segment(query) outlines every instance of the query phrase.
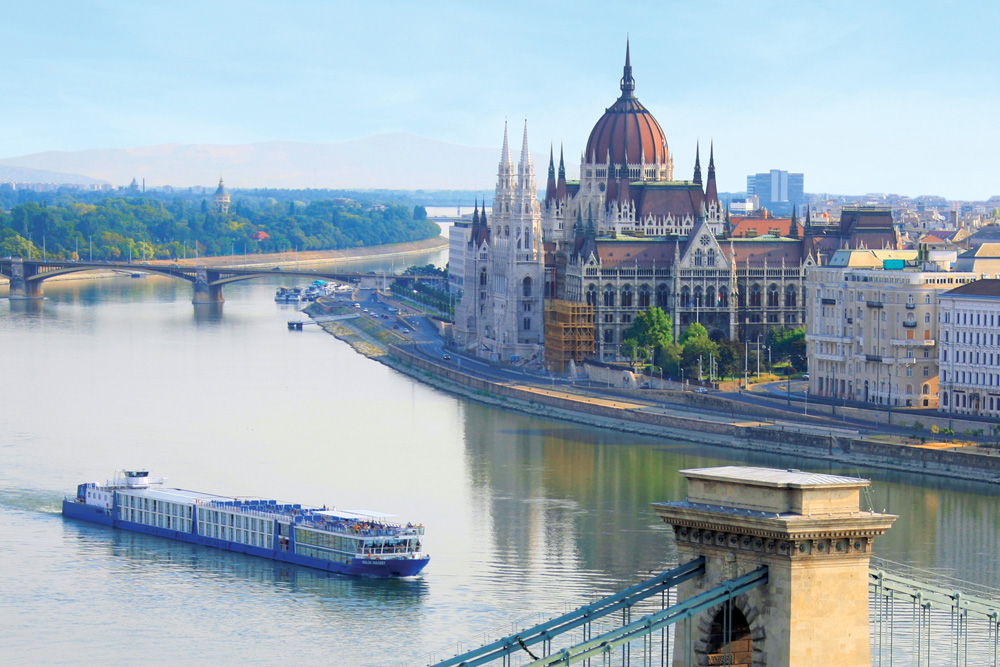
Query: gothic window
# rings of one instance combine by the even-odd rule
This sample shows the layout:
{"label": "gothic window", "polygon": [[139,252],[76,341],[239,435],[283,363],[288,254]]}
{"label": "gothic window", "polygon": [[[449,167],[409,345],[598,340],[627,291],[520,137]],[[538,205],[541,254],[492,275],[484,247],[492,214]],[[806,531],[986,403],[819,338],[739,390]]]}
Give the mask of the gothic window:
{"label": "gothic window", "polygon": [[683,308],[689,308],[691,304],[691,295],[689,287],[685,286],[681,288],[681,294],[680,299],[681,301],[680,306]]}
{"label": "gothic window", "polygon": [[615,323],[614,322],[614,315],[611,313],[605,313],[604,316],[604,323],[609,324]]}
{"label": "gothic window", "polygon": [[638,305],[640,309],[648,309],[650,306],[650,291],[648,285],[642,285],[639,289]]}
{"label": "gothic window", "polygon": [[700,248],[695,251],[694,256],[694,266],[701,267],[704,263],[704,253]]}
{"label": "gothic window", "polygon": [[705,306],[708,307],[713,308],[717,306],[717,301],[714,287],[710,286],[706,288],[705,297]]}
{"label": "gothic window", "polygon": [[588,286],[586,297],[586,304],[593,307],[597,305],[597,290],[595,285],[592,284]]}
{"label": "gothic window", "polygon": [[708,267],[712,267],[716,266],[717,259],[716,257],[716,253],[714,249],[708,249],[706,256],[706,264]]}
{"label": "gothic window", "polygon": [[481,286],[485,286],[488,284],[487,279],[487,272],[484,268],[480,273],[480,279],[479,283]]}
{"label": "gothic window", "polygon": [[760,285],[756,283],[750,286],[749,305],[752,308],[757,308],[761,307],[761,289]]}
{"label": "gothic window", "polygon": [[631,308],[633,303],[633,294],[631,286],[627,285],[622,289],[621,298],[621,306],[624,308]]}
{"label": "gothic window", "polygon": [[667,308],[668,294],[666,285],[660,285],[657,289],[656,306],[662,308]]}
{"label": "gothic window", "polygon": [[604,330],[603,335],[605,343],[613,343],[613,336],[614,334],[613,329],[608,328]]}
{"label": "gothic window", "polygon": [[615,303],[615,296],[613,288],[611,285],[606,285],[604,292],[604,307],[614,307]]}
{"label": "gothic window", "polygon": [[780,305],[779,300],[779,292],[778,288],[776,284],[771,284],[768,289],[767,304],[769,308],[776,308]]}
{"label": "gothic window", "polygon": [[523,319],[523,327],[526,331],[531,329],[531,319],[527,317]]}
{"label": "gothic window", "polygon": [[797,308],[797,296],[796,289],[794,285],[790,285],[786,287],[785,294],[785,308]]}
{"label": "gothic window", "polygon": [[522,282],[522,292],[524,297],[532,297],[532,281],[530,277],[525,277]]}
{"label": "gothic window", "polygon": [[694,288],[694,304],[695,308],[700,308],[704,306],[703,295],[703,291],[700,285]]}
{"label": "gothic window", "polygon": [[719,306],[725,308],[729,308],[729,293],[727,287],[721,287],[719,293]]}

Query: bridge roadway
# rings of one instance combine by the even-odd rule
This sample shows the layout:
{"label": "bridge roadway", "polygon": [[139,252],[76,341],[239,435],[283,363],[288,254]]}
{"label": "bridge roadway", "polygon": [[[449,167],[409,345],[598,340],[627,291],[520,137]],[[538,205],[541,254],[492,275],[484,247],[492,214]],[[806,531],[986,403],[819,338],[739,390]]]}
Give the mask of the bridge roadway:
{"label": "bridge roadway", "polygon": [[42,281],[58,276],[89,271],[141,272],[167,276],[192,283],[194,292],[192,304],[220,304],[224,301],[222,287],[227,283],[264,277],[287,276],[306,277],[380,287],[391,282],[410,283],[419,278],[423,282],[443,282],[443,277],[318,270],[290,270],[278,266],[256,267],[182,265],[159,262],[100,262],[61,260],[34,260],[8,257],[0,259],[0,275],[10,280],[9,299],[39,299],[44,297]]}

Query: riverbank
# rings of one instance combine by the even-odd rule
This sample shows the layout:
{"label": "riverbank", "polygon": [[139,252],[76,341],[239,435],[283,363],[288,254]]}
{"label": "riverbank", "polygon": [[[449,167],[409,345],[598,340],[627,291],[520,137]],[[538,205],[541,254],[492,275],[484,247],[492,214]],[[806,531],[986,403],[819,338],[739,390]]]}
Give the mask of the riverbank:
{"label": "riverbank", "polygon": [[[529,414],[629,432],[772,454],[795,456],[853,467],[861,466],[982,482],[1000,486],[1000,456],[919,446],[894,437],[863,438],[855,431],[830,425],[757,417],[738,414],[746,406],[734,404],[728,416],[725,410],[705,412],[681,400],[689,396],[679,396],[676,404],[659,405],[633,397],[596,395],[577,388],[551,387],[525,383],[493,382],[436,362],[418,354],[413,343],[395,342],[394,331],[388,337],[359,329],[351,318],[328,323],[317,313],[320,326],[330,334],[349,344],[358,352],[420,381],[453,394],[491,405],[521,411]],[[734,403],[727,399],[713,397],[716,402]]]}

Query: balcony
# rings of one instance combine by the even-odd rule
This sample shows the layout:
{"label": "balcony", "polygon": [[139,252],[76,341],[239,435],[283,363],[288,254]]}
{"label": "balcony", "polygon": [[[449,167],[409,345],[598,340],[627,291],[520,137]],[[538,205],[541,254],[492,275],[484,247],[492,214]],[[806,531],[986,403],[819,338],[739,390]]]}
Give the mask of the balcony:
{"label": "balcony", "polygon": [[906,309],[911,310],[915,309],[916,306],[915,303],[906,303],[905,306]]}
{"label": "balcony", "polygon": [[867,305],[868,308],[878,308],[880,309],[884,307],[882,301],[867,301],[866,305]]}
{"label": "balcony", "polygon": [[927,339],[923,340],[911,339],[891,339],[889,344],[899,347],[933,347],[936,343],[936,339]]}
{"label": "balcony", "polygon": [[846,323],[849,324],[853,324],[854,320],[853,321],[853,317],[847,317],[846,319]]}
{"label": "balcony", "polygon": [[915,328],[918,324],[914,321],[906,321],[902,323],[902,326],[906,328]]}
{"label": "balcony", "polygon": [[882,363],[882,356],[873,354],[865,354],[865,360],[869,362],[875,362]]}
{"label": "balcony", "polygon": [[836,300],[832,298],[822,298],[821,300],[821,304],[824,305],[836,305]]}

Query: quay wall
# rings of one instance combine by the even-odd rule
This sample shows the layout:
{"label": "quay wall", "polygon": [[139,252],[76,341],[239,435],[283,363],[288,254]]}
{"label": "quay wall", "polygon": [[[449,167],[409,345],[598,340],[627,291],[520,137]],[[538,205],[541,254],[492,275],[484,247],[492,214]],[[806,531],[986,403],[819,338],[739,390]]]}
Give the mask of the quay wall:
{"label": "quay wall", "polygon": [[[753,417],[746,422],[718,421],[711,419],[660,413],[631,405],[624,395],[619,406],[614,398],[602,400],[566,396],[565,392],[489,381],[422,357],[401,346],[391,345],[387,353],[397,362],[417,373],[408,373],[419,379],[445,381],[443,389],[456,391],[456,386],[466,390],[458,392],[471,398],[535,414],[650,435],[668,436],[688,441],[770,453],[799,456],[828,461],[1000,484],[1000,456],[976,454],[951,450],[929,449],[856,437],[832,428],[826,433],[815,425],[805,424],[806,432],[791,424],[761,423],[762,412],[773,412],[787,419],[787,412],[752,407]],[[727,407],[740,404],[707,395],[696,395],[677,402],[697,407],[717,409],[724,403]]]}

